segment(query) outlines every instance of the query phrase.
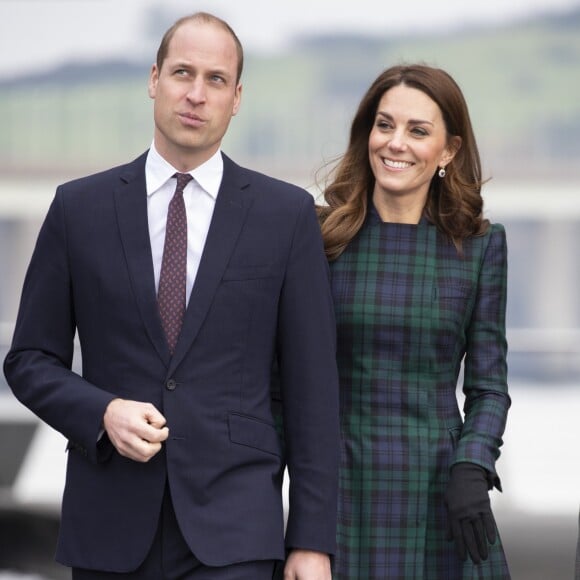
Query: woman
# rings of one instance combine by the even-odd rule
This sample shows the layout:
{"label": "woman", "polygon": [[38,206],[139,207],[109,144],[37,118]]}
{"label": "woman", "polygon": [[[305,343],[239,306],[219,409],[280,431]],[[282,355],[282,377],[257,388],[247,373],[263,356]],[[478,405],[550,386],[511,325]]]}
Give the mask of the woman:
{"label": "woman", "polygon": [[[510,403],[506,381],[505,303],[506,299],[506,244],[504,228],[482,218],[480,159],[464,98],[454,80],[444,71],[421,65],[391,67],[377,78],[361,101],[352,125],[348,149],[335,169],[319,212],[331,274],[338,328],[338,356],[341,379],[342,439],[338,545],[334,579],[506,579],[510,577],[490,506],[488,489],[501,486],[495,468]],[[463,360],[464,423],[458,406],[456,388]]]}

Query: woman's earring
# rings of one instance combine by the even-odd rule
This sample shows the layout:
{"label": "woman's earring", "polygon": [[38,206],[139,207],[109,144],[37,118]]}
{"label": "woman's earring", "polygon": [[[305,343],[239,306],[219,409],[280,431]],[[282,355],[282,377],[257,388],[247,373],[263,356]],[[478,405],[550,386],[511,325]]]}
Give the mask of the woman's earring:
{"label": "woman's earring", "polygon": [[444,167],[441,167],[439,170],[438,174],[440,178],[444,178],[446,174],[446,171]]}

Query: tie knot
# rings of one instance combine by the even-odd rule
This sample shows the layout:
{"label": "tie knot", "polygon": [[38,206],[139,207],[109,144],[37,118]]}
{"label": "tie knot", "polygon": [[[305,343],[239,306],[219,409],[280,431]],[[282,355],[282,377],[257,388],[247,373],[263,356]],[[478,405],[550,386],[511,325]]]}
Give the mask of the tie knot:
{"label": "tie knot", "polygon": [[177,182],[176,191],[181,191],[182,193],[184,189],[187,184],[193,179],[191,175],[188,173],[175,173],[174,176],[176,178]]}

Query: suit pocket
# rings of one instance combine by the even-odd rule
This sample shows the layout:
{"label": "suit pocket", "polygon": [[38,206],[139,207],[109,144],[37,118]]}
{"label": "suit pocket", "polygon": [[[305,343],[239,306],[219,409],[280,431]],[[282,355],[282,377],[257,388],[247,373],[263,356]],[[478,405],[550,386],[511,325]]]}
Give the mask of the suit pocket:
{"label": "suit pocket", "polygon": [[223,281],[249,280],[272,277],[277,273],[274,267],[270,265],[256,265],[254,266],[235,266],[227,268],[223,276]]}
{"label": "suit pocket", "polygon": [[254,448],[277,456],[281,456],[281,448],[280,443],[276,429],[274,425],[249,416],[231,412],[228,416],[229,434],[230,440],[234,443]]}

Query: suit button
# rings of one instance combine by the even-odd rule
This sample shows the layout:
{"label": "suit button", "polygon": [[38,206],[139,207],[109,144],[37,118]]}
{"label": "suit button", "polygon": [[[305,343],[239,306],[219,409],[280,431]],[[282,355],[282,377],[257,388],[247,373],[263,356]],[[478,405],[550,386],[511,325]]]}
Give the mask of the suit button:
{"label": "suit button", "polygon": [[177,385],[176,381],[172,379],[169,379],[166,384],[166,388],[171,391],[175,390],[175,389]]}

